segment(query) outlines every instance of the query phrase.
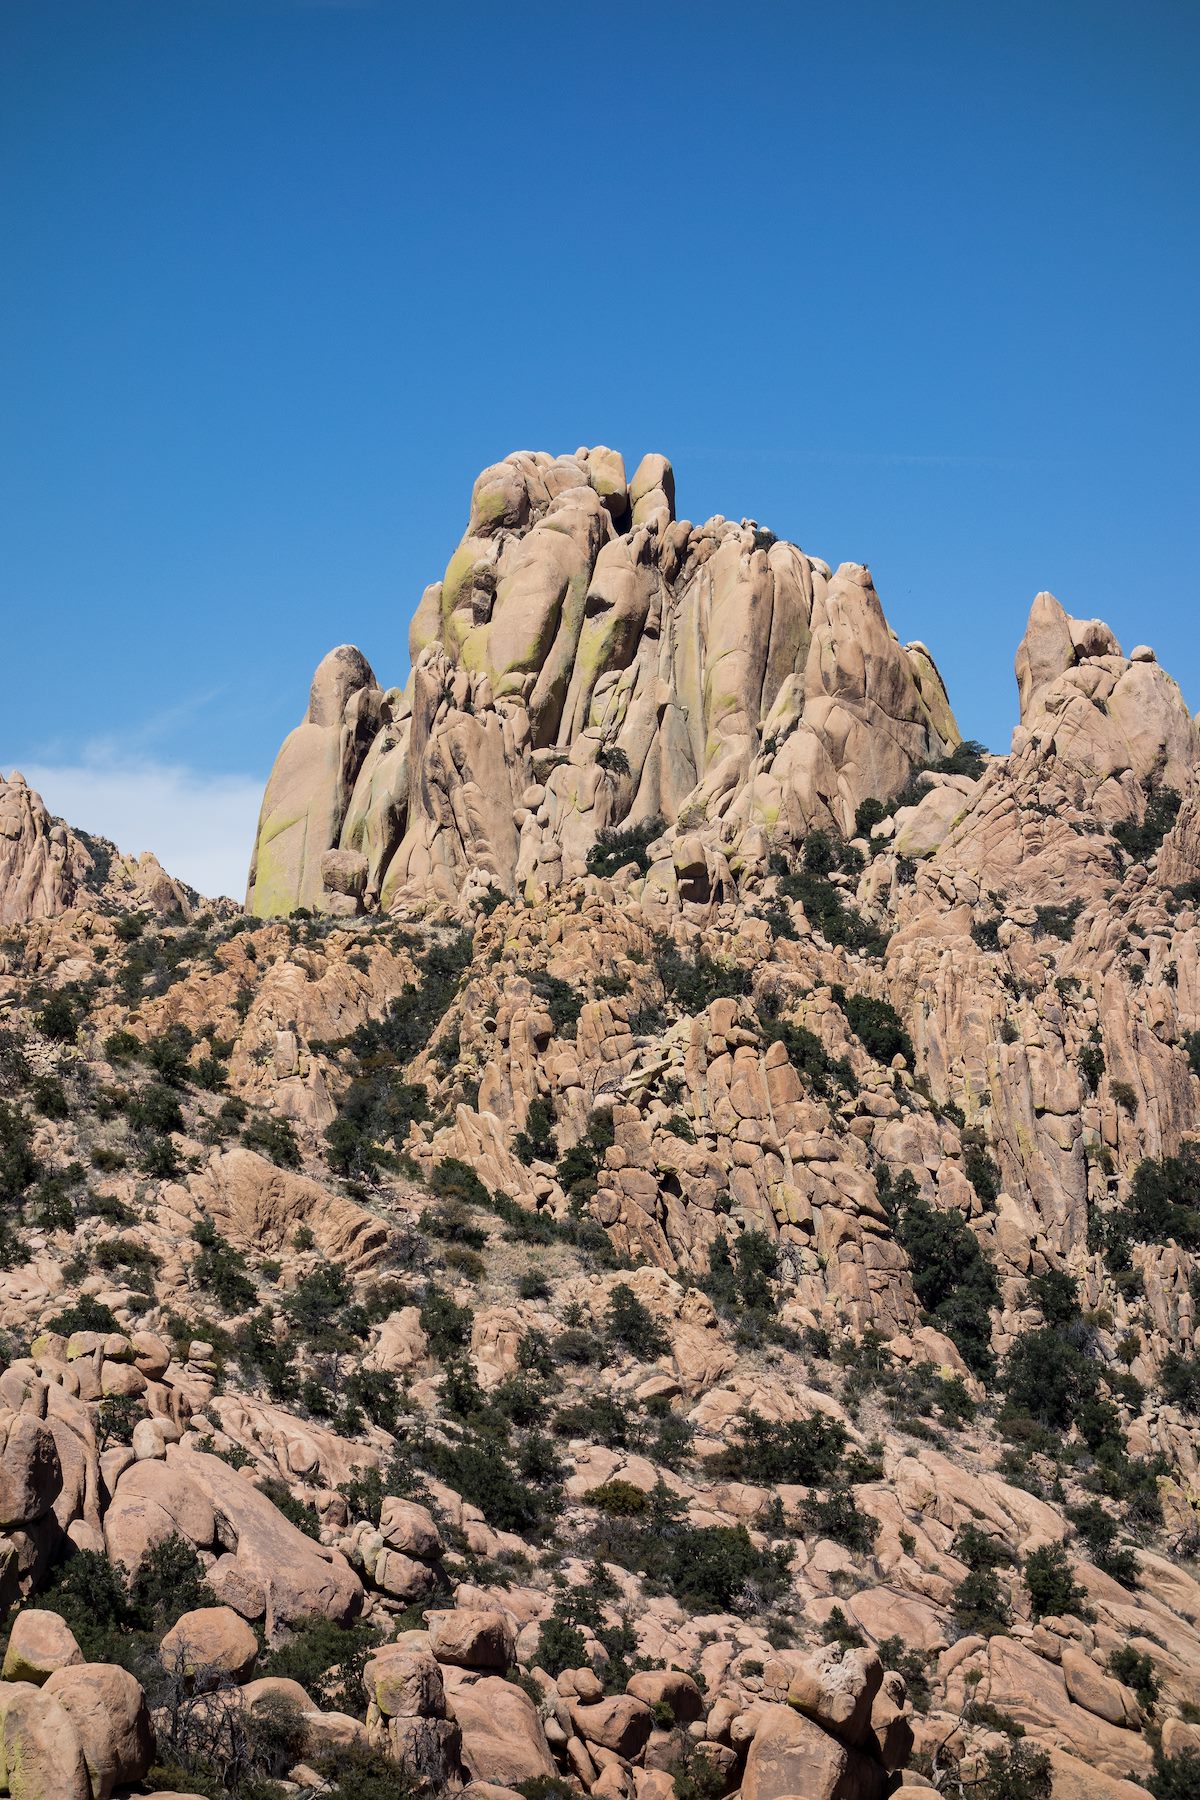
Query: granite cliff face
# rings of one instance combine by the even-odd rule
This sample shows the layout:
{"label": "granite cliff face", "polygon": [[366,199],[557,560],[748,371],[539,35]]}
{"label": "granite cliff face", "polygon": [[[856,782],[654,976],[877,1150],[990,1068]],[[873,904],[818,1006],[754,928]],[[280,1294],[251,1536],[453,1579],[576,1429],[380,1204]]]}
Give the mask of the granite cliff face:
{"label": "granite cliff face", "polygon": [[750,524],[676,522],[669,466],[648,457],[630,485],[611,451],[512,458],[479,478],[466,539],[416,614],[409,685],[384,693],[357,649],[330,654],[267,789],[244,918],[177,910],[87,879],[87,849],[17,783],[2,791],[8,928],[0,945],[0,1319],[0,1601],[15,1608],[0,1688],[0,1769],[34,1770],[26,1795],[214,1791],[237,1798],[275,1776],[358,1800],[372,1778],[499,1800],[550,1779],[606,1800],[876,1800],[921,1792],[1011,1800],[1179,1800],[1200,1785],[1200,733],[1157,657],[1038,595],[1015,659],[1019,720],[1006,756],[962,743],[930,655],[891,637],[865,570],[829,570]]}
{"label": "granite cliff face", "polygon": [[583,873],[588,852],[603,829],[661,818],[676,841],[705,826],[707,881],[732,888],[727,860],[755,854],[766,838],[824,825],[848,833],[863,798],[899,791],[915,767],[949,751],[960,739],[935,663],[922,645],[901,646],[889,630],[867,569],[847,563],[835,571],[749,522],[676,520],[673,471],[663,456],[646,456],[628,485],[621,456],[599,447],[562,458],[520,453],[483,472],[473,487],[469,525],[441,580],[425,590],[409,633],[413,671],[404,690],[381,690],[365,657],[348,645],[331,651],[316,673],[305,720],[284,744],[267,788],[250,877],[248,910],[267,917],[303,906],[342,914],[482,891],[544,893]]}

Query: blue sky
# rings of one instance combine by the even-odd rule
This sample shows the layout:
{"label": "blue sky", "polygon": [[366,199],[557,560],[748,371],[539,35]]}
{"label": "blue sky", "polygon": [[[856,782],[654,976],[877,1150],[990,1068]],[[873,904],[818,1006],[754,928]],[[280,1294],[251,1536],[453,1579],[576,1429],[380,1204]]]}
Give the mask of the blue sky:
{"label": "blue sky", "polygon": [[357,641],[386,682],[403,679],[411,609],[462,533],[473,474],[511,449],[601,443],[673,457],[682,516],[750,515],[830,561],[868,561],[895,629],[934,649],[965,732],[1004,749],[1016,716],[1012,658],[1033,593],[1048,586],[1077,614],[1107,618],[1126,647],[1147,640],[1200,706],[1200,643],[1193,625],[1197,534],[1197,9],[1192,3],[868,1],[840,6],[731,5],[427,7],[371,0],[7,0],[0,9],[0,589],[5,653],[0,769],[22,766],[56,811],[159,855],[199,885],[240,890],[258,794],[280,739],[301,714],[313,665],[334,642]]}

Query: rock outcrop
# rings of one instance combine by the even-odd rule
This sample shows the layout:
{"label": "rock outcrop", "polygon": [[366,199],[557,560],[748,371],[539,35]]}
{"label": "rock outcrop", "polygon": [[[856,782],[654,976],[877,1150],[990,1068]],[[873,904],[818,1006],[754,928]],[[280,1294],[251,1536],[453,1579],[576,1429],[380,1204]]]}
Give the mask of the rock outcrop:
{"label": "rock outcrop", "polygon": [[659,821],[685,852],[694,827],[717,830],[723,853],[700,850],[690,880],[705,891],[748,834],[798,833],[816,824],[849,832],[862,799],[900,790],[915,766],[951,750],[960,738],[934,661],[923,645],[900,646],[887,624],[867,569],[847,563],[835,571],[751,522],[676,520],[672,469],[663,456],[646,456],[628,485],[620,455],[599,447],[567,457],[520,453],[483,472],[474,487],[468,527],[441,580],[425,591],[409,634],[413,669],[405,689],[382,690],[364,656],[350,645],[332,650],[316,671],[306,718],[283,745],[267,788],[250,874],[247,909],[264,918],[304,907],[344,915],[462,892],[545,892],[580,874],[600,833]]}
{"label": "rock outcrop", "polygon": [[156,913],[189,915],[198,897],[193,890],[170,878],[150,851],[136,858],[123,856],[109,841],[78,832],[50,814],[40,795],[30,788],[17,770],[7,780],[0,776],[0,926],[53,917],[71,907],[108,902],[131,909],[146,908]]}

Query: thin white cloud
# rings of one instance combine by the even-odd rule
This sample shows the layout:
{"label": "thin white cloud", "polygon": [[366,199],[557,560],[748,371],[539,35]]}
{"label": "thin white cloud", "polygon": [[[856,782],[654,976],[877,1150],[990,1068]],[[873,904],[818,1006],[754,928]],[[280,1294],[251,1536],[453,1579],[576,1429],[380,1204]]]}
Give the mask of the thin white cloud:
{"label": "thin white cloud", "polygon": [[168,872],[188,882],[204,895],[242,898],[265,781],[248,775],[210,775],[186,766],[93,751],[77,762],[22,761],[21,757],[0,759],[0,770],[19,769],[53,814],[86,831],[111,839],[122,851],[135,855],[151,849]]}

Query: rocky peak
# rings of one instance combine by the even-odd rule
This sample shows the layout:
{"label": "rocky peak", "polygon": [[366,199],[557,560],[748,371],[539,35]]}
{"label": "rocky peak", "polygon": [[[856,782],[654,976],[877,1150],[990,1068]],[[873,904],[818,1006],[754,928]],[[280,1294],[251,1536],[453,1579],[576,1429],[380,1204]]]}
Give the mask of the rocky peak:
{"label": "rocky peak", "polygon": [[961,740],[936,665],[924,645],[901,646],[887,624],[868,569],[847,563],[835,570],[755,524],[716,516],[697,526],[675,517],[674,473],[664,456],[646,455],[629,483],[620,454],[600,446],[563,457],[519,452],[483,472],[474,485],[467,529],[440,580],[425,590],[410,630],[411,675],[404,689],[381,689],[365,657],[347,645],[330,653],[316,673],[307,717],[282,746],[266,792],[250,876],[248,910],[266,917],[305,907],[343,914],[472,889],[545,894],[581,873],[601,832],[661,822],[666,843],[700,832],[711,886],[719,886],[744,844],[825,824],[849,835],[860,801],[900,790],[916,767],[945,754]]}
{"label": "rocky peak", "polygon": [[171,878],[150,851],[137,858],[122,855],[110,841],[73,829],[50,814],[41,796],[29,787],[23,775],[15,770],[7,780],[0,776],[0,926],[51,918],[69,909],[106,899],[125,908],[143,906],[161,914],[189,913],[197,897],[191,889]]}

